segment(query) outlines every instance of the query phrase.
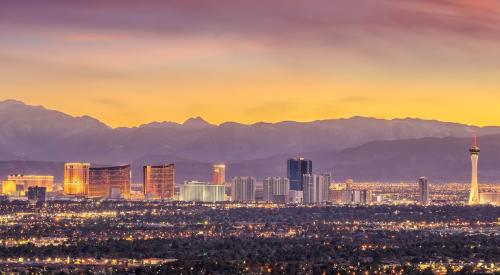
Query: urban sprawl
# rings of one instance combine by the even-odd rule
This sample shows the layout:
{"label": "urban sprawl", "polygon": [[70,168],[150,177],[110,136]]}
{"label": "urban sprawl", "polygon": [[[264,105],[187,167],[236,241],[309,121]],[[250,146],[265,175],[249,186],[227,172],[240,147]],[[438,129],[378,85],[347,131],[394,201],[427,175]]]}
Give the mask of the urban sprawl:
{"label": "urban sprawl", "polygon": [[329,173],[313,174],[312,161],[302,158],[293,158],[286,161],[286,177],[268,177],[259,182],[253,177],[236,177],[226,183],[226,166],[222,164],[213,165],[211,182],[187,181],[175,186],[175,164],[143,166],[143,183],[131,183],[131,166],[93,167],[88,163],[65,163],[63,184],[55,184],[53,176],[37,175],[11,175],[2,182],[2,199],[0,203],[0,270],[9,273],[120,273],[151,274],[374,274],[483,274],[500,272],[500,227],[499,186],[495,184],[478,184],[477,171],[479,148],[475,143],[470,150],[472,169],[471,184],[449,183],[431,184],[424,176],[411,183],[367,183],[348,181],[336,184]]}

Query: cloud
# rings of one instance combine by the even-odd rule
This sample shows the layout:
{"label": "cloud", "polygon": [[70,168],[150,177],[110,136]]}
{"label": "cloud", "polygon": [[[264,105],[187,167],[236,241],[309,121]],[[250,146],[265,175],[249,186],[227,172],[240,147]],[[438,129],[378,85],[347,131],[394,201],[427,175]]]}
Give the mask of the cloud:
{"label": "cloud", "polygon": [[479,38],[499,39],[500,3],[496,1],[406,0],[362,0],[358,1],[338,0],[315,0],[311,1],[291,0],[270,0],[266,1],[238,0],[207,0],[203,1],[187,0],[159,1],[112,0],[106,1],[91,0],[83,1],[49,1],[28,0],[3,3],[0,12],[0,24],[7,26],[43,27],[75,30],[93,30],[160,35],[219,35],[250,36],[267,40],[281,40],[289,41],[298,37],[316,40],[326,40],[330,43],[334,42],[340,33],[346,30],[355,30],[368,33],[390,29],[413,31],[429,30],[473,36]]}

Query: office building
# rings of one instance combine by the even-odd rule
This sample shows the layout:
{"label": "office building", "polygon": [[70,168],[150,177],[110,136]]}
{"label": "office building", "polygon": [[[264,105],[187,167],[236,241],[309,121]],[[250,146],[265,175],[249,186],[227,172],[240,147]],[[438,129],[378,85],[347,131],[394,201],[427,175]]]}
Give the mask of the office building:
{"label": "office building", "polygon": [[88,194],[89,183],[89,179],[90,163],[66,163],[64,167],[64,180],[63,187],[64,193],[68,195],[85,196]]}
{"label": "office building", "polygon": [[329,187],[329,197],[328,201],[335,204],[342,204],[344,199],[344,191],[346,190],[342,189],[342,188],[340,184],[333,184],[331,183]]}
{"label": "office building", "polygon": [[328,201],[335,204],[340,204],[344,203],[344,195],[346,190],[330,189],[329,190],[329,197]]}
{"label": "office building", "polygon": [[29,187],[27,193],[28,200],[31,202],[45,202],[46,198],[46,187],[32,186],[33,187]]}
{"label": "office building", "polygon": [[303,191],[303,204],[318,204],[327,202],[329,198],[329,190],[331,175],[327,174],[323,175],[319,175],[305,174],[303,177],[303,184],[304,182]]}
{"label": "office building", "polygon": [[232,201],[239,202],[255,202],[256,182],[255,178],[251,177],[235,177],[232,182],[231,195]]}
{"label": "office building", "polygon": [[226,180],[225,176],[226,170],[226,165],[224,164],[214,164],[212,168],[212,183],[215,184],[220,184],[225,185]]}
{"label": "office building", "polygon": [[175,194],[174,193],[175,169],[174,164],[165,164],[167,165],[153,166],[143,166],[143,174],[144,178],[143,182],[144,186],[144,193],[146,198],[157,199],[173,199]]}
{"label": "office building", "polygon": [[312,161],[302,158],[292,158],[287,161],[287,176],[290,182],[290,190],[303,190],[303,175],[308,174],[312,174]]}
{"label": "office building", "polygon": [[428,205],[430,203],[429,192],[429,188],[428,181],[426,177],[422,177],[418,180],[419,190],[419,200],[420,204],[424,205]]}
{"label": "office building", "polygon": [[273,203],[286,204],[288,201],[290,185],[288,178],[280,177],[266,177],[263,182],[263,201]]}
{"label": "office building", "polygon": [[94,168],[90,168],[89,175],[89,180],[88,197],[93,198],[111,198],[111,194],[116,197],[117,196],[117,192],[120,193],[123,198],[127,199],[130,197],[131,173],[131,165],[126,165],[124,166],[108,167]]}
{"label": "office building", "polygon": [[48,192],[52,191],[53,184],[54,180],[54,177],[49,175],[9,175],[7,180],[15,182],[15,185],[18,186],[22,185],[23,187],[23,192],[25,193],[28,191],[29,187],[33,187],[37,186],[40,187],[45,187]]}
{"label": "office building", "polygon": [[469,205],[476,205],[480,203],[479,193],[478,178],[478,161],[480,150],[477,144],[476,136],[474,136],[473,143],[472,147],[469,149],[471,160],[471,187],[469,199]]}
{"label": "office building", "polygon": [[208,203],[223,202],[225,199],[225,186],[220,184],[212,184],[207,182],[191,181],[186,181],[180,187],[179,196],[179,200],[183,201],[192,202],[203,202]]}

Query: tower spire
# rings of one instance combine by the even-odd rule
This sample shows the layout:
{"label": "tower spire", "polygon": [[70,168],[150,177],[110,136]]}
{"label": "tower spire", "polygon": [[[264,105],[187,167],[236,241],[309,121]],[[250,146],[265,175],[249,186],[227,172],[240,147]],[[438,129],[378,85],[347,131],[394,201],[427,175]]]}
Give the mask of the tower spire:
{"label": "tower spire", "polygon": [[469,204],[472,205],[476,205],[480,203],[479,193],[478,180],[478,161],[480,150],[480,149],[477,145],[477,139],[476,134],[474,134],[472,147],[469,151],[470,153],[472,169],[471,174],[471,187],[469,200]]}

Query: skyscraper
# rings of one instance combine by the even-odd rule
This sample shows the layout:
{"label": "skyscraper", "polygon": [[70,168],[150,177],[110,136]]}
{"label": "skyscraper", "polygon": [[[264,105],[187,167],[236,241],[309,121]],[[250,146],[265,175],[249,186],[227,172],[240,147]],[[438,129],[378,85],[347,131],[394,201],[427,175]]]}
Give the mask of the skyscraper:
{"label": "skyscraper", "polygon": [[152,166],[143,166],[143,172],[144,180],[143,178],[144,188],[144,195],[151,198],[158,199],[174,199],[174,190],[175,168],[174,164],[164,164],[166,165]]}
{"label": "skyscraper", "polygon": [[330,174],[318,175],[306,174],[302,177],[304,178],[303,200],[304,204],[317,204],[327,202],[329,197],[329,188],[330,184],[331,176]]}
{"label": "skyscraper", "polygon": [[303,158],[292,158],[287,161],[287,176],[290,181],[290,190],[303,190],[304,186],[303,175],[308,174],[312,174],[312,160],[307,160]]}
{"label": "skyscraper", "polygon": [[225,172],[226,168],[225,164],[214,164],[212,168],[212,183],[215,184],[220,184],[224,185],[226,181],[225,176]]}
{"label": "skyscraper", "polygon": [[232,201],[239,202],[255,202],[255,198],[256,182],[255,178],[251,177],[233,177],[231,192],[232,196]]}
{"label": "skyscraper", "polygon": [[469,201],[469,205],[476,205],[480,203],[479,193],[478,180],[478,162],[479,154],[480,150],[477,144],[476,136],[474,136],[473,143],[473,144],[469,151],[470,152],[472,169],[471,174],[471,187]]}
{"label": "skyscraper", "polygon": [[430,201],[429,198],[429,191],[428,180],[426,177],[422,177],[418,179],[419,191],[419,200],[422,205],[428,205]]}
{"label": "skyscraper", "polygon": [[263,182],[263,201],[267,202],[278,203],[284,204],[288,202],[290,183],[288,179],[283,177],[266,177]]}
{"label": "skyscraper", "polygon": [[94,198],[98,197],[103,198],[111,198],[112,193],[115,198],[118,192],[123,198],[129,199],[130,193],[131,169],[130,164],[124,166],[110,167],[94,168],[90,168],[89,175],[89,188],[88,197]]}
{"label": "skyscraper", "polygon": [[90,163],[66,163],[64,167],[64,181],[63,188],[65,194],[72,195],[86,196],[88,194],[89,182],[89,175]]}

